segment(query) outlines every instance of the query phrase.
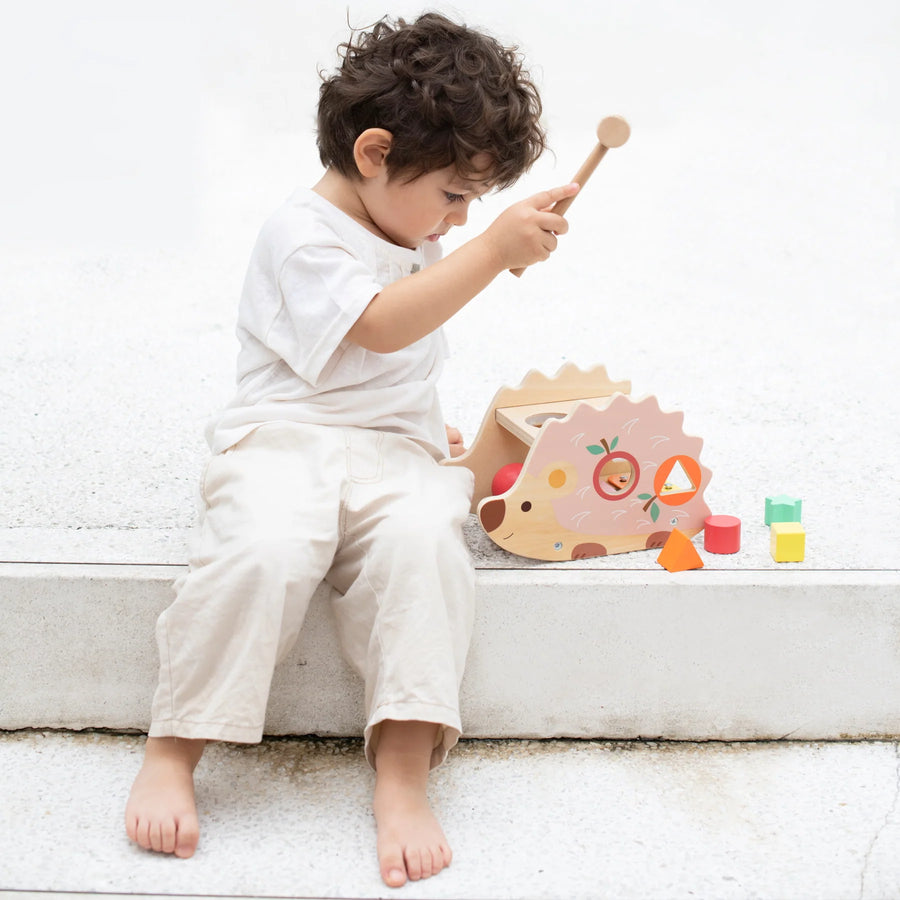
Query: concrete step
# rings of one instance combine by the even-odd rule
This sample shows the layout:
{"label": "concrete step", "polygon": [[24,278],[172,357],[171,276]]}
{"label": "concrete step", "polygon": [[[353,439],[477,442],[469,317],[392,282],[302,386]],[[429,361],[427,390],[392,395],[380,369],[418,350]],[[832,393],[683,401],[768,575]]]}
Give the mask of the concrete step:
{"label": "concrete step", "polygon": [[695,744],[465,741],[431,777],[431,799],[455,854],[451,867],[439,876],[394,892],[380,884],[374,853],[375,827],[369,807],[373,779],[357,741],[268,740],[259,746],[212,745],[197,770],[197,798],[202,838],[196,855],[186,862],[143,852],[127,842],[122,825],[124,801],[141,760],[143,740],[136,736],[32,732],[0,736],[0,860],[0,892],[89,892],[199,897],[476,898],[480,900],[678,900],[682,898],[826,900],[896,898],[900,893],[897,744],[876,742],[832,743]]}
{"label": "concrete step", "polygon": [[[900,735],[900,643],[900,596],[896,571],[702,570],[672,576],[657,566],[652,569],[544,568],[478,569],[478,617],[462,693],[465,734],[474,737],[656,738],[694,741],[717,740],[885,738]],[[0,564],[0,647],[4,688],[0,702],[0,728],[145,729],[157,674],[154,620],[171,600],[171,586],[180,566],[44,564]],[[317,592],[299,642],[275,675],[267,717],[268,734],[359,735],[362,727],[362,685],[341,657],[326,590]]]}

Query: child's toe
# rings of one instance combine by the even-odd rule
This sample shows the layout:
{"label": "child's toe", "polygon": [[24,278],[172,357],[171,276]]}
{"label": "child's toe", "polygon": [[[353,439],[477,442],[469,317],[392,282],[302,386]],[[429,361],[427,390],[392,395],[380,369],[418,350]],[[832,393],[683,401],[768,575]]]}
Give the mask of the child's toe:
{"label": "child's toe", "polygon": [[416,881],[422,878],[427,878],[432,874],[431,865],[431,856],[430,851],[416,849],[412,850],[408,849],[406,853],[406,868],[410,879]]}
{"label": "child's toe", "polygon": [[174,820],[170,820],[162,823],[160,827],[160,844],[159,848],[162,852],[169,853],[173,853],[176,846],[177,829]]}
{"label": "child's toe", "polygon": [[199,823],[196,817],[190,816],[186,816],[179,821],[177,831],[177,835],[174,844],[174,853],[177,857],[184,858],[188,858],[192,856],[196,850],[199,840]]}
{"label": "child's toe", "polygon": [[380,850],[379,855],[381,873],[384,883],[391,887],[399,887],[407,882],[407,870],[401,847],[397,845]]}

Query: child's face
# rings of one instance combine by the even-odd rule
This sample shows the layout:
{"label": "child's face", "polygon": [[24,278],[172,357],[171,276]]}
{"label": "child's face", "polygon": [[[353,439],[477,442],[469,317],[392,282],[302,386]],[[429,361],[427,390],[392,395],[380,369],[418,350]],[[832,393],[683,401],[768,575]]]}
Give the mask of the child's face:
{"label": "child's face", "polygon": [[[427,173],[410,182],[405,182],[401,176],[389,181],[385,175],[370,183],[365,200],[366,208],[374,223],[394,244],[415,249],[427,241],[436,241],[454,226],[460,226],[466,223],[470,203],[490,190],[489,170],[484,166],[486,176],[483,180],[477,176],[462,177],[454,166]],[[476,157],[472,163],[488,162]]]}

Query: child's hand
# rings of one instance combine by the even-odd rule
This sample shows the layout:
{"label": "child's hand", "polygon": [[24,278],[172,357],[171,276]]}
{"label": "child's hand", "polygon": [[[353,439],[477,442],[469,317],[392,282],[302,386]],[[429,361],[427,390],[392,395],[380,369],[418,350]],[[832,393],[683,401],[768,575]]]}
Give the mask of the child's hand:
{"label": "child's hand", "polygon": [[547,259],[557,246],[557,235],[566,233],[568,226],[567,220],[562,216],[552,212],[553,205],[560,200],[574,196],[580,187],[573,183],[536,194],[511,206],[497,218],[481,236],[487,241],[496,257],[501,270],[522,268]]}
{"label": "child's hand", "polygon": [[461,432],[455,428],[448,425],[445,426],[449,445],[450,455],[452,459],[463,454],[466,450]]}

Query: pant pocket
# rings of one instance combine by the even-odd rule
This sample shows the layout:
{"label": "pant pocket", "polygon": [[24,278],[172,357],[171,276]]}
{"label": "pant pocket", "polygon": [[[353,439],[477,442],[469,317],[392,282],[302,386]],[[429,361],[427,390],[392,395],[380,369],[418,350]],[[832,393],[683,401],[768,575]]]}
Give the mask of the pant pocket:
{"label": "pant pocket", "polygon": [[380,431],[361,429],[348,429],[345,433],[347,468],[348,479],[353,483],[362,484],[372,484],[380,482],[383,477],[384,464],[383,459],[383,445],[385,435]]}

